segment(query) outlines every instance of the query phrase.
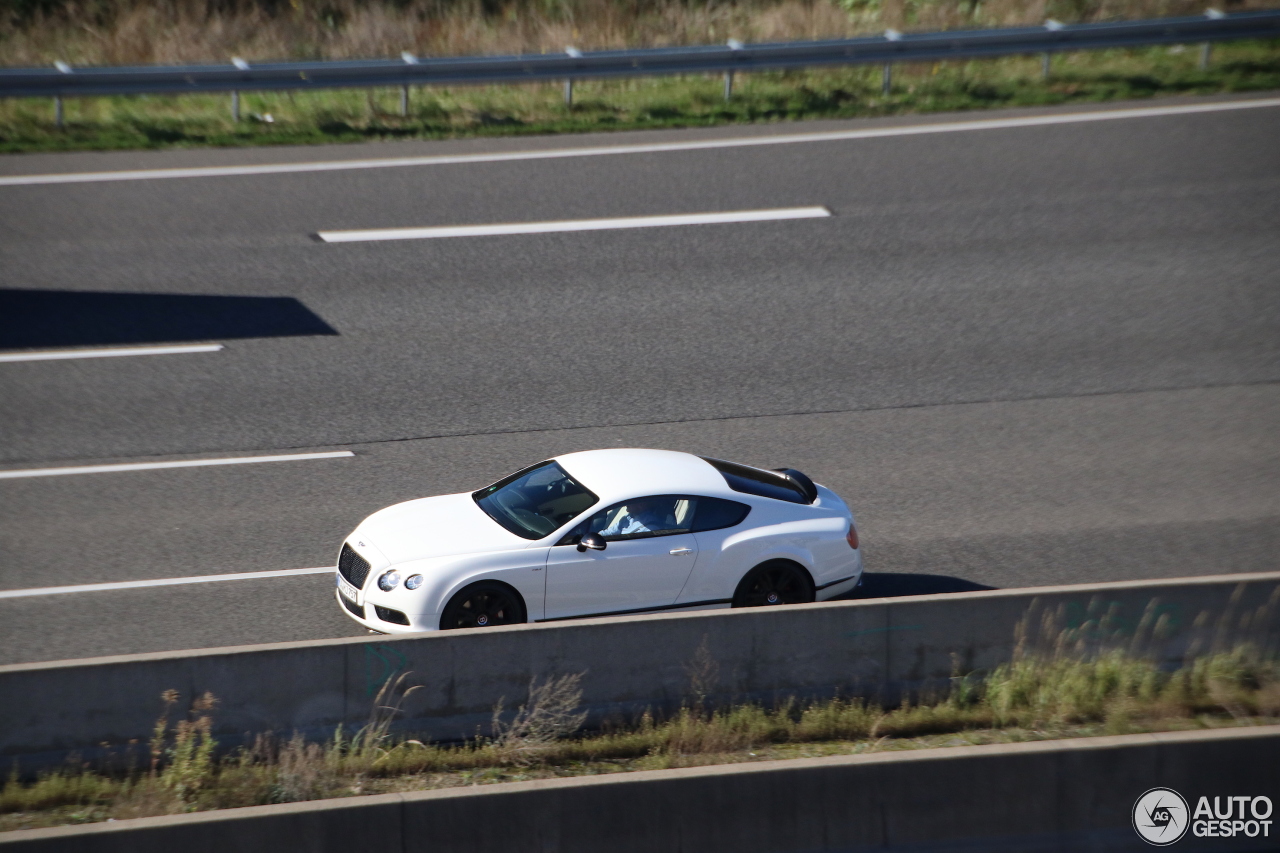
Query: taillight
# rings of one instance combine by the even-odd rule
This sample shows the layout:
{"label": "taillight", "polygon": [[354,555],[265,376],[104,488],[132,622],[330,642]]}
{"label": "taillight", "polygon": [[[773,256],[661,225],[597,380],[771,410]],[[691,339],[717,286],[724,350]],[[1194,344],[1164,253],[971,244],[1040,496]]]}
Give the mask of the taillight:
{"label": "taillight", "polygon": [[858,533],[853,523],[851,521],[847,535],[847,539],[848,543],[852,549],[857,550],[859,547]]}

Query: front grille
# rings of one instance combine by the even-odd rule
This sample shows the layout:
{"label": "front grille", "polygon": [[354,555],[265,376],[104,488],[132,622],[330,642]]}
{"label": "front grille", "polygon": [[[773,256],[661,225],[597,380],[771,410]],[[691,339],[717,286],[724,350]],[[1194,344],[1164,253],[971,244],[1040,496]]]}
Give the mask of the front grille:
{"label": "front grille", "polygon": [[338,569],[341,575],[358,589],[362,589],[370,571],[371,565],[351,548],[350,544],[344,543],[338,562]]}
{"label": "front grille", "polygon": [[339,596],[343,604],[351,613],[359,618],[364,619],[365,617],[365,610],[363,606],[351,602],[343,596]]}
{"label": "front grille", "polygon": [[376,605],[374,605],[375,612],[379,619],[386,622],[405,626],[409,625],[409,621],[406,615],[400,611]]}

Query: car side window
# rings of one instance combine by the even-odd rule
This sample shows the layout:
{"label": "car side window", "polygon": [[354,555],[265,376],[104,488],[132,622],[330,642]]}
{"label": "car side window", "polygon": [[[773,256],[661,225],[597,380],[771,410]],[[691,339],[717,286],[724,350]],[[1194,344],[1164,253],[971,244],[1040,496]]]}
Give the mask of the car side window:
{"label": "car side window", "polygon": [[733,527],[744,521],[752,508],[748,505],[726,499],[701,497],[696,500],[696,514],[691,528],[693,532],[703,532]]}
{"label": "car side window", "polygon": [[620,502],[597,512],[579,524],[556,544],[561,545],[575,545],[588,533],[595,533],[608,542],[679,534],[691,532],[700,499],[689,496],[666,495],[635,498]]}

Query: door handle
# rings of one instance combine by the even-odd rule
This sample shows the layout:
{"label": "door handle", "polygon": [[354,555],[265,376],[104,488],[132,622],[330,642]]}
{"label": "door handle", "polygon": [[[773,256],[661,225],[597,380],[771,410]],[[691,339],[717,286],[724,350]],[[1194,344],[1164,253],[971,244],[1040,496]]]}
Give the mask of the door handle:
{"label": "door handle", "polygon": [[670,554],[678,556],[688,555],[693,553],[693,549],[689,548],[678,548],[670,551]]}

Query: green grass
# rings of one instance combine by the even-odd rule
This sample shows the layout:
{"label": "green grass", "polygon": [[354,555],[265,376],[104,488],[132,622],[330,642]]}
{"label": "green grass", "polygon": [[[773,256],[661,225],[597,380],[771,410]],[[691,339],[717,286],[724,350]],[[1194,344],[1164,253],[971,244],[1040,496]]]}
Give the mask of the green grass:
{"label": "green grass", "polygon": [[207,737],[217,701],[207,695],[196,699],[189,717],[170,727],[174,695],[167,692],[151,746],[150,767],[112,775],[81,767],[48,773],[32,783],[12,777],[0,791],[0,830],[5,830],[315,799],[535,779],[826,755],[1269,723],[1280,721],[1280,666],[1243,646],[1232,652],[1201,657],[1172,673],[1149,662],[1112,651],[1087,661],[1028,657],[983,674],[956,678],[947,697],[886,709],[861,700],[835,700],[804,705],[791,701],[769,708],[749,704],[712,711],[689,706],[664,721],[647,714],[633,723],[587,733],[570,730],[582,721],[573,711],[580,698],[575,676],[550,681],[531,693],[528,713],[503,728],[505,735],[458,745],[440,745],[388,736],[388,727],[403,691],[404,677],[379,695],[370,724],[350,738],[339,731],[326,744],[259,736],[253,746],[210,761]]}
{"label": "green grass", "polygon": [[1198,70],[1198,47],[1103,51],[1058,55],[1050,81],[1040,80],[1040,59],[1035,57],[896,67],[892,94],[880,94],[880,68],[843,68],[739,75],[730,102],[723,101],[720,77],[698,76],[578,82],[572,109],[563,105],[560,84],[414,89],[409,117],[398,116],[398,90],[346,90],[300,93],[244,93],[241,99],[242,122],[231,121],[228,96],[143,96],[76,99],[66,102],[66,127],[56,128],[49,100],[0,101],[0,152],[13,152],[326,143],[406,139],[430,139],[702,126],[824,118],[840,118],[1092,102],[1174,95],[1280,90],[1280,41],[1217,45],[1209,69]]}

